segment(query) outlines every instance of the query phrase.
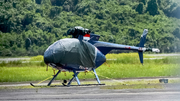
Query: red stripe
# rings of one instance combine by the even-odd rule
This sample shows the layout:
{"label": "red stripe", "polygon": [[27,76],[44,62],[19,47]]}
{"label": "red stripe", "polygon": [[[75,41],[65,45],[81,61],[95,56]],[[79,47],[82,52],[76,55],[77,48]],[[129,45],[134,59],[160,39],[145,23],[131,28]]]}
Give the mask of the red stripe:
{"label": "red stripe", "polygon": [[90,34],[85,34],[84,37],[90,37]]}
{"label": "red stripe", "polygon": [[126,47],[124,48],[131,49],[131,47],[130,47]]}

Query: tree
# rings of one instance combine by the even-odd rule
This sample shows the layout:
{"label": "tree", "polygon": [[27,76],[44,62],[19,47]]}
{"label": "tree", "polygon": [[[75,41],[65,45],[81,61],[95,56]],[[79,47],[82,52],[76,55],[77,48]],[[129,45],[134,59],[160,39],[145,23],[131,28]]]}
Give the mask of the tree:
{"label": "tree", "polygon": [[139,14],[143,14],[143,3],[140,2],[136,9],[136,10]]}
{"label": "tree", "polygon": [[180,28],[176,28],[173,32],[173,35],[178,38],[180,39]]}
{"label": "tree", "polygon": [[81,26],[92,30],[96,34],[104,36],[99,39],[105,41],[116,43],[134,45],[138,45],[140,36],[145,28],[149,30],[147,41],[146,45],[150,47],[157,47],[164,52],[173,52],[174,48],[175,49],[180,52],[180,27],[179,29],[180,23],[180,12],[180,6],[177,0],[3,0],[3,2],[0,2],[0,55],[3,56],[28,55],[34,55],[43,54],[44,51],[49,45],[62,38],[66,38],[67,37],[66,33],[68,29],[77,26]]}
{"label": "tree", "polygon": [[37,4],[41,4],[42,0],[35,0]]}
{"label": "tree", "polygon": [[177,18],[180,19],[180,6],[178,7],[172,12],[172,16]]}
{"label": "tree", "polygon": [[54,18],[59,15],[62,10],[62,8],[60,7],[55,6],[56,7],[52,7],[50,10],[50,12],[49,16],[51,19]]}
{"label": "tree", "polygon": [[139,2],[144,4],[145,6],[147,1],[148,0],[139,0]]}
{"label": "tree", "polygon": [[150,0],[148,3],[147,10],[149,13],[149,14],[154,16],[155,15],[159,14],[158,10],[158,6],[156,0]]}

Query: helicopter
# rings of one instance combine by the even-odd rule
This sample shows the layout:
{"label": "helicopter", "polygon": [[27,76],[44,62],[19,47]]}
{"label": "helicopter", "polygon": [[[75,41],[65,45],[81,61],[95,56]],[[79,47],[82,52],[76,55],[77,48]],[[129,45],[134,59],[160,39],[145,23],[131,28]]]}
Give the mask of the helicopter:
{"label": "helicopter", "polygon": [[[72,35],[74,37],[72,38],[67,38],[58,40],[48,47],[44,53],[44,61],[47,65],[52,67],[58,70],[58,71],[47,85],[48,86],[50,86],[53,81],[58,75],[60,73],[64,71],[67,71],[75,73],[74,74],[72,78],[72,80],[71,78],[67,84],[67,80],[64,80],[62,84],[65,86],[70,86],[73,80],[76,79],[78,85],[81,85],[80,81],[78,78],[78,74],[81,72],[88,71],[92,71],[96,78],[98,85],[102,85],[97,74],[95,69],[102,65],[106,60],[106,59],[105,55],[109,53],[110,51],[114,49],[119,50],[130,50],[137,51],[139,55],[140,62],[143,64],[143,52],[148,51],[156,52],[160,52],[160,50],[156,48],[145,48],[144,45],[146,41],[146,38],[148,31],[147,29],[144,29],[143,33],[141,36],[140,40],[139,47],[126,45],[111,43],[107,42],[99,41],[100,35],[97,35],[93,33],[88,29],[86,29],[80,26],[75,26],[77,27],[72,28],[67,31],[68,35]],[[31,85],[33,85],[32,82]]]}

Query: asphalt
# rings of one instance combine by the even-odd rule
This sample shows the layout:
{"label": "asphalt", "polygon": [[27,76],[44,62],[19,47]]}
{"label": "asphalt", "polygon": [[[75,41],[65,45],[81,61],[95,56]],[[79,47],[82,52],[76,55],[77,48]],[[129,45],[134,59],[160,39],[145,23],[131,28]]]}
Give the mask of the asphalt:
{"label": "asphalt", "polygon": [[[93,86],[75,86],[65,87],[61,86],[51,87],[33,88],[15,89],[0,89],[0,101],[33,101],[31,100],[38,101],[122,101],[172,101],[180,101],[180,84],[178,83],[160,83],[160,85],[164,87],[162,88],[155,88],[151,89],[147,88],[141,89],[102,89],[103,86],[91,85]],[[25,86],[30,84],[28,83],[19,83],[17,84],[8,83],[1,85],[0,86],[0,87],[4,87],[21,86]],[[126,81],[151,80],[157,80],[161,78],[140,78],[138,79],[122,79],[118,81]],[[178,78],[167,78],[165,79],[171,80],[180,79]],[[111,82],[113,81],[100,80],[103,82]],[[45,83],[41,85],[45,85],[47,83]],[[57,82],[53,83],[56,84]]]}
{"label": "asphalt", "polygon": [[[168,81],[172,80],[176,81],[180,81],[180,77],[178,76],[176,77],[145,77],[133,78],[129,78],[115,79],[111,79],[99,80],[103,83],[108,83],[108,82],[112,83],[116,83],[131,82],[135,82],[144,81],[148,82],[153,81],[159,81],[161,79],[167,79]],[[11,87],[26,86],[30,86],[30,83],[32,83],[36,85],[37,84],[42,86],[46,86],[49,82],[48,80],[43,82],[41,81],[36,81],[20,82],[0,82],[0,87]],[[97,84],[97,81],[93,80],[80,80],[81,83],[84,84],[90,83],[95,84]],[[61,84],[62,82],[63,81],[56,80],[55,79],[52,83],[52,85],[63,85]],[[74,80],[73,82],[75,82],[74,84],[77,85],[76,83]],[[43,83],[40,83],[41,82]]]}
{"label": "asphalt", "polygon": [[40,88],[22,89],[1,89],[0,92],[0,101],[33,101],[31,100],[38,101],[122,101],[120,100],[125,101],[179,101],[180,99],[180,85],[178,84],[164,84],[163,83],[164,87],[163,89],[126,89],[114,90],[104,89],[100,89],[101,86],[84,86],[80,87],[76,86],[68,87],[60,87],[44,88]]}

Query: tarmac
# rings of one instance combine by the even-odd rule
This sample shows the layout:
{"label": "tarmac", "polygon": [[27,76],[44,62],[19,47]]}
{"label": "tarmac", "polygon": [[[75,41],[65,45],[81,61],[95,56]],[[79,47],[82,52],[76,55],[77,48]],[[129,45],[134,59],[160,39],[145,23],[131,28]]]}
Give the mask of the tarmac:
{"label": "tarmac", "polygon": [[[91,86],[72,86],[68,87],[64,86],[46,87],[37,87],[39,88],[34,87],[26,88],[22,88],[8,89],[9,87],[16,86],[14,87],[29,86],[29,82],[19,83],[13,83],[15,84],[9,83],[2,83],[0,84],[0,88],[5,87],[4,89],[0,89],[0,101],[51,101],[122,101],[172,101],[180,101],[180,83],[169,83],[170,81],[175,80],[180,80],[180,78],[178,77],[159,77],[157,78],[131,78],[127,79],[109,80],[101,80],[101,82],[120,82],[139,81],[143,81],[141,80],[148,81],[154,80],[156,81],[162,79],[168,79],[169,82],[165,83],[163,82],[158,84],[164,87],[162,88],[152,88],[132,89],[103,89],[101,88],[105,86],[99,86],[95,85]],[[81,81],[84,82],[90,82],[94,83],[97,82],[93,80],[91,81]],[[59,84],[59,81],[56,81],[52,84]],[[45,85],[48,83],[47,82],[41,84],[41,85]],[[147,84],[150,85],[152,84]]]}
{"label": "tarmac", "polygon": [[[143,81],[147,82],[156,81],[156,82],[161,80],[175,81],[179,81],[180,83],[180,78],[179,76],[177,77],[145,77],[133,78],[129,78],[115,79],[111,79],[99,80],[103,83],[105,83],[110,82],[111,84],[116,83],[131,82],[138,82]],[[0,87],[13,87],[26,86],[30,86],[30,83],[32,83],[36,85],[37,84],[42,86],[46,86],[47,85],[49,81],[45,81],[39,84],[38,83],[42,81],[29,81],[27,82],[2,82],[0,83]],[[93,80],[80,80],[81,83],[84,84],[90,83],[97,84],[97,81]],[[54,80],[52,84],[53,85],[62,85],[62,80]],[[77,85],[75,81],[72,82],[74,82],[73,84]],[[165,81],[161,81],[163,82]]]}

